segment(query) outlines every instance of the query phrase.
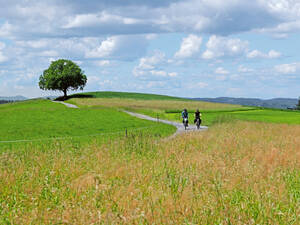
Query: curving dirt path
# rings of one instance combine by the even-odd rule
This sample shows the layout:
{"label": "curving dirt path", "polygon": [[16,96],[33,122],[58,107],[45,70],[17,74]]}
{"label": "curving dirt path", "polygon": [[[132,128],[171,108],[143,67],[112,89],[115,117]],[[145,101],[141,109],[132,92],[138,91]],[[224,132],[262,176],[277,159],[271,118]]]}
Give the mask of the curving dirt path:
{"label": "curving dirt path", "polygon": [[196,126],[197,125],[190,124],[187,129],[188,130],[185,130],[183,124],[181,123],[165,120],[159,119],[159,120],[155,118],[141,114],[128,111],[124,111],[126,110],[123,111],[130,115],[141,119],[145,119],[147,120],[159,122],[175,126],[177,129],[176,133],[173,135],[176,135],[180,133],[187,132],[196,131],[204,131],[208,129],[208,127],[206,126],[200,126],[200,129],[198,130]]}

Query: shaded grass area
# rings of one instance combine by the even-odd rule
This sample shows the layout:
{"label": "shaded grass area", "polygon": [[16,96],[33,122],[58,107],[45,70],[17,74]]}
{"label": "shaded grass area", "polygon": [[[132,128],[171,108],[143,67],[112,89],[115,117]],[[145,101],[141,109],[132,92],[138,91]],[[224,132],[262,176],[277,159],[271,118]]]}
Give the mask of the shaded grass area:
{"label": "shaded grass area", "polygon": [[183,100],[183,101],[188,99],[176,97],[163,95],[151,94],[140,93],[124,92],[116,92],[104,91],[102,92],[89,92],[71,95],[67,98],[69,99],[76,98],[115,98],[130,99],[149,100]]}
{"label": "shaded grass area", "polygon": [[171,132],[165,132],[166,130],[162,129],[162,135],[170,134],[174,129],[169,126],[135,118],[128,115],[115,109],[100,107],[92,109],[71,109],[61,104],[55,103],[45,100],[34,100],[20,103],[16,103],[3,105],[0,106],[0,141],[22,140],[25,139],[33,140],[38,139],[58,137],[67,137],[92,135],[115,132],[124,132],[126,128],[132,130],[143,127],[158,126],[161,128],[165,127]]}
{"label": "shaded grass area", "polygon": [[0,223],[25,224],[56,224],[60,223],[71,224],[298,224],[300,220],[300,197],[299,193],[300,175],[300,126],[235,121],[235,123],[219,123],[204,133],[189,133],[170,140],[159,141],[152,135],[142,133],[100,143],[93,141],[86,147],[74,142],[54,142],[49,145],[19,147],[0,153]]}

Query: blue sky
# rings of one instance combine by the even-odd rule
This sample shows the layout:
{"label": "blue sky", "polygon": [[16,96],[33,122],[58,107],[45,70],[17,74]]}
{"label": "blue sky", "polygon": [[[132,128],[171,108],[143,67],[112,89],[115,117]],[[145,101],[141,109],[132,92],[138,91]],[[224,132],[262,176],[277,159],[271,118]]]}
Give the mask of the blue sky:
{"label": "blue sky", "polygon": [[61,94],[57,92],[43,91],[38,88],[39,77],[52,61],[61,58],[70,59],[79,64],[89,78],[85,91],[102,91],[106,90],[154,93],[188,97],[217,97],[221,96],[270,98],[277,97],[290,97],[297,98],[300,94],[300,47],[299,43],[300,25],[300,2],[296,0],[175,0],[153,1],[137,0],[88,0],[45,0],[41,1],[27,0],[14,0],[8,1],[0,0],[0,96],[23,95],[27,97],[35,97]]}

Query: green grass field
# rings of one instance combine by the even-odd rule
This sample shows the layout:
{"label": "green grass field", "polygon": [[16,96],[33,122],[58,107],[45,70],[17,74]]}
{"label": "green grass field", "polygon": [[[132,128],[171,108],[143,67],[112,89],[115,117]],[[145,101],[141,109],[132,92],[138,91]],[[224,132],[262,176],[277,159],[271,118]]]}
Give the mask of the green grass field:
{"label": "green grass field", "polygon": [[[295,124],[300,124],[300,112],[295,111],[291,111],[271,109],[257,109],[253,108],[248,110],[239,109],[230,111],[206,111],[202,112],[202,116],[203,124],[204,125],[210,126],[219,121],[225,120],[235,120],[254,121],[267,122],[272,123]],[[180,118],[180,113],[165,113],[163,114],[159,114],[160,117],[171,120],[175,120],[180,121],[179,116]],[[194,119],[194,114],[190,112],[190,118],[192,122]],[[156,114],[152,112],[144,112],[153,116]]]}
{"label": "green grass field", "polygon": [[176,129],[169,126],[135,118],[128,115],[116,109],[99,107],[91,109],[71,109],[61,104],[55,103],[45,100],[33,100],[19,103],[0,105],[0,141],[29,140],[58,137],[69,137],[84,136],[109,133],[112,132],[125,132],[126,127],[130,131],[139,128],[153,127],[155,126],[160,128],[162,132],[162,135],[168,135]]}

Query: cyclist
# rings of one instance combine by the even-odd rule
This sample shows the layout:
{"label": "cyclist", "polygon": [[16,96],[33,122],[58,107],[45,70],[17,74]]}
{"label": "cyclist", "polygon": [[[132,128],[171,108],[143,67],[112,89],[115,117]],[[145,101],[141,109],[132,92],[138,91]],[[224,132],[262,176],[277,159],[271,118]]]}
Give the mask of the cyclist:
{"label": "cyclist", "polygon": [[187,125],[188,123],[188,114],[187,109],[184,109],[182,112],[182,116],[183,122],[184,124],[184,120],[187,119]]}
{"label": "cyclist", "polygon": [[195,116],[194,123],[198,122],[197,121],[198,118],[199,120],[201,125],[201,117],[202,115],[200,111],[199,110],[198,108],[195,113]]}

